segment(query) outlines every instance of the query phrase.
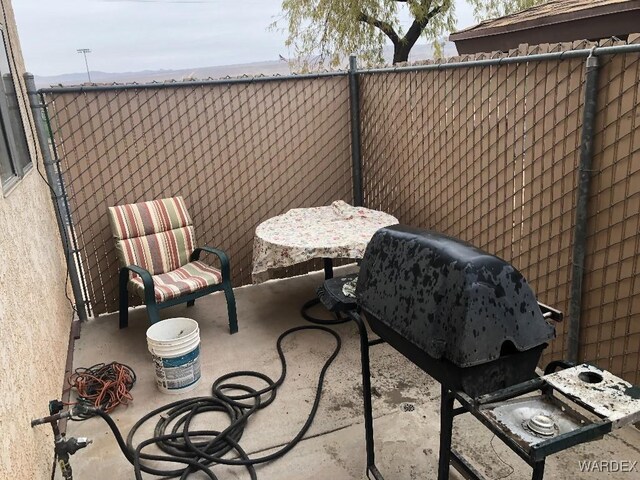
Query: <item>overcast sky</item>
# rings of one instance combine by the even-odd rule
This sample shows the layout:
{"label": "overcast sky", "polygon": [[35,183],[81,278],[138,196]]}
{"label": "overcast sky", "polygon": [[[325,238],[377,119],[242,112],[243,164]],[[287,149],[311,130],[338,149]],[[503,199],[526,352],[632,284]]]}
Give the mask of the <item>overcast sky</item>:
{"label": "overcast sky", "polygon": [[[87,56],[91,71],[120,72],[146,70],[177,69],[246,63],[278,59],[278,55],[289,56],[284,44],[285,34],[267,28],[280,15],[281,0],[246,0],[242,1],[216,0],[12,0],[27,70],[39,75],[50,75],[85,71],[83,57],[75,51],[79,48],[89,48],[93,51]],[[474,23],[470,8],[461,0],[456,0],[459,29]]]}

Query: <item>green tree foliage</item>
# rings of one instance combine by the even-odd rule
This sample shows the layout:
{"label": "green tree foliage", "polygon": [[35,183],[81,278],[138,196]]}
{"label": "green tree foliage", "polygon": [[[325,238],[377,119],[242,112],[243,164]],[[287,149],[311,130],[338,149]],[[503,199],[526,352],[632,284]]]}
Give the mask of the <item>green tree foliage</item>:
{"label": "green tree foliage", "polygon": [[[420,37],[433,43],[438,53],[442,36],[454,30],[456,25],[455,0],[283,0],[282,7],[288,38],[286,44],[296,56],[306,63],[315,58],[319,66],[335,66],[340,65],[347,54],[354,53],[366,64],[382,62],[382,49],[388,39],[394,46],[393,63],[408,61],[409,53]],[[541,0],[467,0],[473,7],[477,18],[485,18],[515,11],[541,2]],[[406,9],[411,17],[411,23],[405,31],[400,21],[400,9]]]}
{"label": "green tree foliage", "polygon": [[[410,50],[421,36],[435,42],[441,33],[454,28],[455,21],[453,0],[283,0],[283,14],[288,27],[288,35],[287,46],[293,49],[297,57],[305,59],[319,56],[322,62],[334,66],[339,65],[347,54],[354,53],[365,63],[381,62],[382,57],[382,48],[388,38],[394,46],[394,63],[406,61]],[[414,20],[404,33],[399,17],[399,8],[407,8]]]}
{"label": "green tree foliage", "polygon": [[480,21],[486,19],[495,18],[511,14],[529,8],[538,4],[543,3],[548,0],[465,0],[473,7],[475,18]]}

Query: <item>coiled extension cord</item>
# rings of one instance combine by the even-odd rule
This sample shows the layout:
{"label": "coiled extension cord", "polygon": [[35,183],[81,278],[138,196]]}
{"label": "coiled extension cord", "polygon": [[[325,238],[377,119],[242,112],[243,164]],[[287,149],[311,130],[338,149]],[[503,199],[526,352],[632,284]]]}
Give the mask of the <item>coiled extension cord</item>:
{"label": "coiled extension cord", "polygon": [[[93,413],[104,419],[112,431],[122,452],[134,467],[136,480],[142,480],[142,472],[163,477],[186,479],[190,474],[200,471],[213,480],[219,480],[209,467],[214,464],[244,466],[248,471],[252,480],[257,480],[255,465],[271,461],[281,457],[293,448],[304,436],[312,424],[320,403],[325,375],[329,367],[340,351],[342,339],[334,330],[323,326],[299,326],[285,331],[278,339],[276,345],[282,368],[281,376],[275,381],[266,375],[256,371],[239,371],[223,375],[212,384],[212,397],[196,397],[169,403],[146,414],[133,426],[125,441],[113,419],[101,409],[89,409]],[[303,330],[316,330],[326,332],[334,337],[336,345],[332,354],[325,362],[319,375],[315,398],[307,420],[295,437],[278,451],[258,458],[250,458],[239,443],[250,416],[257,411],[270,405],[276,397],[277,390],[286,379],[287,365],[281,342],[288,336]],[[208,412],[224,412],[229,418],[229,425],[223,430],[192,430],[191,426],[196,416]],[[161,415],[154,428],[154,436],[134,446],[133,439],[137,431],[147,422],[157,415]],[[264,381],[267,386],[259,390],[232,380],[239,377],[253,377]],[[164,469],[147,465],[144,461],[166,462],[184,464],[182,469]],[[165,455],[144,453],[146,448],[155,444]],[[237,458],[222,458],[231,451],[236,452]],[[244,393],[231,395],[231,391]]]}

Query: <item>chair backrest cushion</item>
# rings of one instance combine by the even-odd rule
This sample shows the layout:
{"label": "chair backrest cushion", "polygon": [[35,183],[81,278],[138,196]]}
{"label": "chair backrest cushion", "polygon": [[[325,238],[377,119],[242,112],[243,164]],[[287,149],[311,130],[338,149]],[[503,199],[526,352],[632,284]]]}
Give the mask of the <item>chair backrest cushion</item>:
{"label": "chair backrest cushion", "polygon": [[164,273],[178,268],[189,262],[189,258],[195,248],[194,231],[191,219],[181,196],[163,199],[119,206],[109,208],[109,216],[112,230],[116,243],[117,254],[122,266],[136,265],[146,269],[153,275]]}

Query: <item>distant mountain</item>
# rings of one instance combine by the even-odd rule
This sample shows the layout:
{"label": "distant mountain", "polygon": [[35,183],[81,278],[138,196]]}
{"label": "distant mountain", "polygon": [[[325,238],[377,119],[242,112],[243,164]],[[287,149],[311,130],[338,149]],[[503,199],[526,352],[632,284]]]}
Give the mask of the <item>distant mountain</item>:
{"label": "distant mountain", "polygon": [[[198,79],[221,78],[230,77],[266,75],[286,75],[291,74],[291,68],[289,62],[283,57],[279,60],[220,66],[200,67],[186,69],[172,70],[168,69],[135,71],[131,72],[109,72],[91,71],[91,79],[93,83],[105,84],[118,83],[144,83]],[[87,72],[81,72],[47,76],[35,75],[36,87],[41,88],[62,85],[81,85],[88,81]],[[433,49],[426,45],[416,45],[410,56],[410,62],[421,61],[433,58]],[[444,53],[445,57],[458,55],[453,42],[445,42]],[[385,48],[383,54],[386,62],[390,65],[393,55],[393,50],[390,46]]]}
{"label": "distant mountain", "polygon": [[[104,84],[117,83],[141,83],[162,82],[172,80],[179,80],[233,77],[245,75],[261,75],[290,74],[289,63],[282,61],[269,61],[244,64],[222,66],[200,67],[189,69],[172,70],[168,69],[127,72],[109,72],[91,71],[91,82]],[[88,82],[87,73],[82,72],[48,76],[34,76],[38,88],[61,85],[78,85]]]}

